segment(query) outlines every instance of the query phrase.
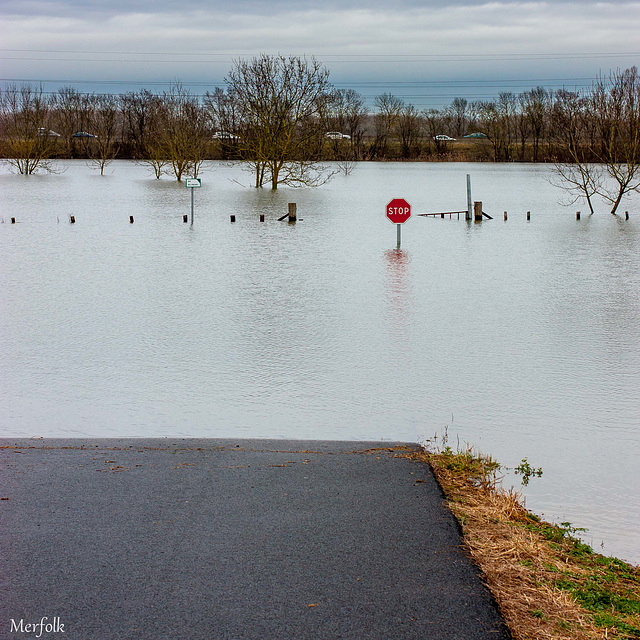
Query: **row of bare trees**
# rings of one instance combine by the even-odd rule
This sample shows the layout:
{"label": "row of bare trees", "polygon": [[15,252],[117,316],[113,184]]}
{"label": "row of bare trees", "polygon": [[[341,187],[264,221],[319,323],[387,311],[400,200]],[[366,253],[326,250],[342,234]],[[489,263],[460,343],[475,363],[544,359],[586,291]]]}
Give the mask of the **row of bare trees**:
{"label": "row of bare trees", "polygon": [[108,94],[83,94],[70,87],[64,87],[51,96],[46,95],[41,87],[9,85],[0,96],[1,133],[0,138],[0,150],[2,157],[20,173],[31,174],[40,169],[54,171],[52,159],[59,157],[87,157],[103,174],[107,165],[119,154],[123,157],[135,158],[149,165],[158,179],[166,170],[172,171],[179,181],[186,174],[196,174],[210,150],[210,126],[204,117],[199,99],[177,84],[162,96],[156,96],[145,90],[119,96]]}
{"label": "row of bare trees", "polygon": [[[59,155],[72,156],[82,154],[90,158],[103,173],[105,167],[118,151],[119,117],[119,105],[116,97],[108,94],[92,95],[81,94],[70,88],[62,89],[52,96],[46,96],[41,87],[9,85],[0,96],[1,131],[0,146],[1,156],[21,174],[33,174],[39,169],[52,170],[51,159]],[[87,134],[92,130],[96,134]]]}
{"label": "row of bare trees", "polygon": [[370,113],[362,96],[352,89],[337,89],[330,84],[328,70],[315,59],[262,55],[250,60],[237,60],[225,79],[225,86],[197,97],[178,83],[159,96],[144,90],[121,95],[85,94],[67,86],[48,96],[41,87],[9,85],[0,93],[0,154],[22,174],[50,168],[54,157],[88,157],[102,173],[114,156],[133,158],[148,165],[157,178],[167,172],[179,180],[198,173],[206,159],[219,157],[243,160],[252,173],[255,186],[287,184],[296,186],[321,184],[331,174],[321,160],[336,160],[346,168],[355,160],[396,159],[448,159],[553,162],[559,179],[573,197],[590,200],[596,194],[610,201],[614,213],[625,194],[638,189],[640,84],[636,67],[596,78],[586,91],[550,91],[540,86],[520,93],[503,92],[493,101],[471,101],[457,97],[446,108],[421,110],[388,92],[375,98],[375,109]]}

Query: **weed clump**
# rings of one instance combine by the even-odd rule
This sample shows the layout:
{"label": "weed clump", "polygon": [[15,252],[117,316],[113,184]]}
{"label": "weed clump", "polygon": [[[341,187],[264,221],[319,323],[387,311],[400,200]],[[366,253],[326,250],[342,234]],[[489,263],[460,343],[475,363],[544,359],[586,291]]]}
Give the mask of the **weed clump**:
{"label": "weed clump", "polygon": [[[453,449],[448,445],[446,431],[444,436],[427,442],[424,451],[413,455],[429,463],[462,529],[468,551],[483,572],[485,579],[515,640],[539,640],[552,638],[560,640],[625,639],[640,639],[640,569],[615,558],[609,558],[596,553],[577,537],[583,530],[566,523],[554,524],[546,522],[525,508],[519,490],[502,488],[502,471],[507,469],[494,460],[470,447]],[[513,471],[522,476],[523,487],[533,478],[542,475],[542,470],[531,466],[526,458]]]}

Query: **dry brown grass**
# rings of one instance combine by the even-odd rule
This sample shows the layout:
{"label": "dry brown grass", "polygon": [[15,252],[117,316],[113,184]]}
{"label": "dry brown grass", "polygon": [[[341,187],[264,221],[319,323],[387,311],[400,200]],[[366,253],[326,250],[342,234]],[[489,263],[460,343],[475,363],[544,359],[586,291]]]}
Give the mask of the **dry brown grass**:
{"label": "dry brown grass", "polygon": [[[499,464],[470,450],[454,452],[447,447],[435,452],[424,451],[413,455],[430,465],[448,500],[449,506],[460,523],[469,552],[484,574],[486,581],[515,640],[540,640],[544,639],[573,640],[640,638],[640,569],[597,554],[570,534],[573,530],[544,522],[524,508],[518,491],[501,489],[498,476]],[[611,602],[611,612],[598,613],[602,607],[607,608]]]}

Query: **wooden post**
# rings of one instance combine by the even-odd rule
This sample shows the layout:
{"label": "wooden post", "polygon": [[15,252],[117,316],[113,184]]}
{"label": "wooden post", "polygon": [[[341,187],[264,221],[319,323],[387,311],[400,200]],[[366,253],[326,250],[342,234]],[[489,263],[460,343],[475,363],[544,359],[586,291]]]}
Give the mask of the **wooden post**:
{"label": "wooden post", "polygon": [[134,216],[131,215],[130,218],[130,223],[133,224],[134,222]]}
{"label": "wooden post", "polygon": [[291,222],[296,222],[297,220],[297,207],[296,203],[288,203],[288,221]]}
{"label": "wooden post", "polygon": [[629,220],[629,212],[627,211],[625,211],[625,220]]}
{"label": "wooden post", "polygon": [[576,220],[580,220],[581,213],[582,212],[578,211],[576,213]]}
{"label": "wooden post", "polygon": [[260,222],[264,222],[265,220],[265,216],[264,214],[260,214],[259,219]]}
{"label": "wooden post", "polygon": [[231,216],[230,214],[230,222],[233,223],[236,221],[236,216],[232,214]]}
{"label": "wooden post", "polygon": [[188,222],[188,216],[189,215],[185,214],[183,216],[183,222],[186,223]]}
{"label": "wooden post", "polygon": [[75,223],[75,216],[71,215],[70,218],[70,223]]}
{"label": "wooden post", "polygon": [[11,224],[15,224],[16,223],[16,219],[15,217],[11,217]]}
{"label": "wooden post", "polygon": [[482,221],[482,202],[474,202],[474,222],[478,222]]}
{"label": "wooden post", "polygon": [[530,211],[527,211],[527,213],[526,217],[527,221],[530,221]]}
{"label": "wooden post", "polygon": [[444,213],[441,213],[441,219],[444,219],[445,215]]}
{"label": "wooden post", "polygon": [[507,221],[507,211],[504,211],[504,221]]}

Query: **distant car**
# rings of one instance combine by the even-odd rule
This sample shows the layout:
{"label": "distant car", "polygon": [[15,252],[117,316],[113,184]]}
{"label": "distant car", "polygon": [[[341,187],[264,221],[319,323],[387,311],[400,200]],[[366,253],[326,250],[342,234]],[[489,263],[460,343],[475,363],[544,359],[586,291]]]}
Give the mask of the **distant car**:
{"label": "distant car", "polygon": [[213,134],[213,138],[216,139],[230,141],[239,141],[241,137],[232,133],[224,131],[219,131]]}
{"label": "distant car", "polygon": [[72,137],[77,138],[95,138],[96,136],[87,132],[81,131],[72,134]]}
{"label": "distant car", "polygon": [[352,139],[350,135],[335,131],[331,131],[326,133],[325,132],[325,137],[334,140],[348,139],[348,140]]}
{"label": "distant car", "polygon": [[434,136],[434,139],[440,141],[452,141],[456,139],[446,135],[442,134]]}
{"label": "distant car", "polygon": [[464,138],[473,138],[480,139],[478,138],[486,139],[487,135],[481,132],[476,132],[464,136]]}
{"label": "distant car", "polygon": [[37,135],[43,137],[60,137],[60,134],[54,131],[42,127],[37,129]]}

